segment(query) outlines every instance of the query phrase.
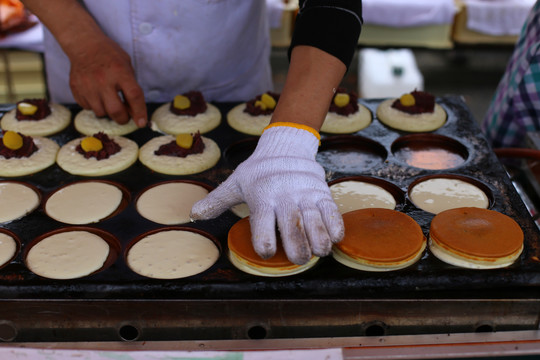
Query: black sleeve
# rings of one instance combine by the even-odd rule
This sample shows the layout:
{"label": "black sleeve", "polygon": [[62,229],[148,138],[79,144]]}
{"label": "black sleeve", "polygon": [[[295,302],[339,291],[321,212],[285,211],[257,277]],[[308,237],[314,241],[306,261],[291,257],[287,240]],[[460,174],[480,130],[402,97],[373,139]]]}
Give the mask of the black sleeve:
{"label": "black sleeve", "polygon": [[307,45],[316,47],[340,59],[348,68],[352,60],[358,41],[362,25],[362,0],[300,0],[300,6],[294,29],[292,40],[289,49],[289,58],[293,48],[298,45]]}

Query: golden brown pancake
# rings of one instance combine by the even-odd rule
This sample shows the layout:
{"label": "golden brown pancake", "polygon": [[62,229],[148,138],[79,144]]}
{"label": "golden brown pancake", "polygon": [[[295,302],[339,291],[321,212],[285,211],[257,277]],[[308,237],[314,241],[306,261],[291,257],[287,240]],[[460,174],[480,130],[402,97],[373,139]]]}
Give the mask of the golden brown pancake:
{"label": "golden brown pancake", "polygon": [[302,265],[298,265],[289,261],[279,239],[276,254],[270,259],[262,259],[255,251],[252,244],[249,217],[245,217],[234,224],[229,231],[228,238],[229,258],[235,267],[247,273],[260,276],[276,277],[296,274],[304,271],[315,265],[319,258],[314,256],[308,263]]}
{"label": "golden brown pancake", "polygon": [[430,227],[430,249],[434,255],[443,261],[453,265],[477,269],[505,267],[513,263],[520,255],[523,249],[524,234],[521,228],[512,218],[497,211],[472,207],[462,207],[441,212],[433,218]]}
{"label": "golden brown pancake", "polygon": [[426,240],[421,228],[418,223],[408,215],[395,210],[380,208],[368,208],[353,211],[343,214],[345,229],[345,235],[342,241],[334,245],[333,256],[339,262],[345,265],[356,269],[370,271],[387,271],[400,269],[408,266],[419,260],[426,245]]}

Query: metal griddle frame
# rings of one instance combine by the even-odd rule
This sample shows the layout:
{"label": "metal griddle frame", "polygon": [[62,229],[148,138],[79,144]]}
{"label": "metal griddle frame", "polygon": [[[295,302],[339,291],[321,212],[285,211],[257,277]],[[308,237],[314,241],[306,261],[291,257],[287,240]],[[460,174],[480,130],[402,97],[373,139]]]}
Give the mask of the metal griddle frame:
{"label": "metal griddle frame", "polygon": [[[221,242],[222,254],[217,263],[206,272],[186,279],[170,280],[155,280],[136,275],[125,266],[122,253],[109,269],[82,279],[60,281],[40,278],[25,267],[22,255],[27,244],[42,233],[67,226],[47,218],[42,208],[21,219],[2,226],[18,235],[22,244],[21,255],[0,271],[0,340],[8,343],[141,341],[146,342],[187,341],[228,341],[256,339],[277,340],[283,339],[344,338],[377,336],[538,330],[540,270],[539,232],[499,161],[487,144],[462,98],[454,95],[436,99],[449,114],[446,125],[433,133],[453,138],[466,147],[469,157],[461,167],[445,170],[427,170],[412,168],[394,157],[391,151],[393,141],[406,134],[386,128],[376,118],[370,126],[353,135],[375,141],[387,148],[387,159],[360,174],[346,171],[327,171],[328,181],[351,175],[366,175],[386,180],[400,187],[405,193],[409,184],[423,175],[450,174],[470,177],[482,182],[491,190],[494,202],[493,209],[513,217],[525,232],[525,249],[520,259],[509,268],[484,271],[461,269],[442,263],[427,251],[418,263],[406,269],[387,273],[367,273],[347,268],[331,258],[322,259],[313,269],[294,276],[282,278],[262,278],[242,273],[230,264],[226,256],[226,231],[239,219],[229,212],[216,219],[184,225],[211,233]],[[124,172],[101,178],[121,183],[131,191],[133,198],[145,187],[156,182],[177,179],[193,179],[215,187],[231,173],[238,159],[249,154],[247,143],[254,138],[234,131],[226,124],[225,113],[236,104],[217,104],[223,115],[222,125],[206,135],[219,143],[224,155],[215,168],[194,176],[174,177],[153,173],[138,163]],[[144,232],[163,227],[141,218],[131,203],[121,214],[93,226],[116,235],[123,248],[134,238]],[[55,165],[41,173],[17,179],[37,186],[45,195],[62,185],[83,178],[67,174]],[[418,221],[427,236],[432,215],[418,209],[408,200],[398,208]],[[157,134],[148,129],[141,129],[127,136],[141,144]],[[79,136],[72,126],[52,138],[61,144]],[[381,99],[361,100],[374,113]],[[149,104],[150,113],[160,104]],[[323,135],[323,144],[333,135]],[[80,109],[71,106],[74,114]],[[8,111],[12,105],[1,110]]]}

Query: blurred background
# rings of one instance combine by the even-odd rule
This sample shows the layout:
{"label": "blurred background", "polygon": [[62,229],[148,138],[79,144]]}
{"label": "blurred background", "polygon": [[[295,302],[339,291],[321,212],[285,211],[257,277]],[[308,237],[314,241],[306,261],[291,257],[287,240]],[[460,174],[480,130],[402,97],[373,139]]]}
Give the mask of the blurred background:
{"label": "blurred background", "polygon": [[[535,0],[363,0],[364,25],[355,58],[341,86],[359,91],[359,96],[364,98],[397,96],[401,93],[416,89],[428,91],[439,97],[450,94],[463,96],[476,120],[481,122],[510,56],[522,24]],[[43,68],[42,27],[38,20],[23,7],[19,0],[0,0],[0,103],[12,103],[27,98],[46,97],[46,83]],[[273,67],[275,91],[279,91],[283,85],[288,66],[287,47],[290,41],[298,6],[298,0],[267,0],[268,14],[272,44],[271,62]]]}

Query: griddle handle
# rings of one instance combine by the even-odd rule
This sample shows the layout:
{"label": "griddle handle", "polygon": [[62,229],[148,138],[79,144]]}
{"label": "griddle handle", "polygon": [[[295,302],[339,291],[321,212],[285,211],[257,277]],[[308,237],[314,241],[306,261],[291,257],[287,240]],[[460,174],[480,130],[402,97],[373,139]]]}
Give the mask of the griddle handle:
{"label": "griddle handle", "polygon": [[498,158],[516,158],[536,160],[540,160],[540,150],[528,148],[494,148],[494,152]]}

